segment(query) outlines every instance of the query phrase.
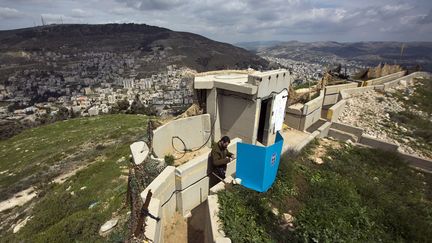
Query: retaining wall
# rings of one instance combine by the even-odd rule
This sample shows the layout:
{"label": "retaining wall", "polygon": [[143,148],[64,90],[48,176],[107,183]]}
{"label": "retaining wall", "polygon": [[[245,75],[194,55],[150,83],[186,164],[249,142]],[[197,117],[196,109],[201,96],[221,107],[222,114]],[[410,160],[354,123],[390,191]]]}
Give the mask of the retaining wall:
{"label": "retaining wall", "polygon": [[328,109],[326,119],[332,122],[333,122],[337,121],[339,117],[343,112],[345,108],[346,101],[342,99]]}
{"label": "retaining wall", "polygon": [[388,82],[401,77],[405,75],[406,73],[406,71],[402,71],[395,73],[378,78],[374,79],[368,80],[364,82],[365,86],[369,86],[378,85]]}
{"label": "retaining wall", "polygon": [[164,125],[159,127],[153,131],[153,141],[152,139],[153,147],[153,151],[157,157],[162,158],[168,154],[173,154],[175,151],[173,147],[172,142],[177,150],[183,150],[184,146],[182,142],[178,139],[172,140],[174,136],[180,137],[184,142],[188,150],[189,149],[196,148],[201,146],[208,140],[207,145],[209,147],[211,147],[209,138],[211,130],[210,118],[210,114],[204,114],[196,116],[178,119],[170,122]]}
{"label": "retaining wall", "polygon": [[337,85],[333,85],[325,87],[325,93],[323,102],[323,106],[333,105],[334,104],[338,102],[340,93],[341,90],[354,88],[358,87],[359,84],[354,82],[350,83]]}
{"label": "retaining wall", "polygon": [[305,104],[295,104],[288,107],[286,111],[285,119],[284,123],[293,128],[299,130],[303,131],[311,126],[321,118],[321,114],[323,101],[324,97],[324,93],[325,92],[321,91],[320,95],[316,98],[310,101]]}
{"label": "retaining wall", "polygon": [[[209,174],[211,169],[208,162],[209,152],[194,158],[188,162],[178,167],[168,166],[153,180],[141,194],[142,200],[145,201],[149,189],[153,193],[149,208],[149,212],[156,216],[161,217],[159,222],[148,217],[146,218],[147,226],[145,233],[146,237],[154,242],[163,242],[164,234],[164,224],[167,224],[177,210],[185,217],[189,216],[192,210],[201,204],[206,202],[208,198],[210,179]],[[207,233],[215,232],[214,227],[215,214],[208,214],[205,220],[212,224],[205,226],[213,230]],[[227,171],[226,176],[229,177],[235,174],[235,168],[236,159],[227,165]],[[233,138],[228,148],[231,152],[236,153],[236,143],[243,141],[238,138]],[[209,239],[217,239],[213,242],[230,242],[228,238],[225,239],[218,236],[205,236]],[[215,203],[209,203],[208,211],[216,212],[213,207]]]}

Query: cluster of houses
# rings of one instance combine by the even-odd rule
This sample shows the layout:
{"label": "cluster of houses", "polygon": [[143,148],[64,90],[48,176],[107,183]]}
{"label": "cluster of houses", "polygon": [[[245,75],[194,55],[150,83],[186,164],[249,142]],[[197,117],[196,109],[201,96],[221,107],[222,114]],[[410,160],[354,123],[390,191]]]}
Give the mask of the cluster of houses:
{"label": "cluster of houses", "polygon": [[[139,99],[145,106],[154,105],[162,112],[169,113],[171,106],[187,106],[193,102],[193,80],[184,75],[191,70],[184,68],[180,68],[175,65],[168,65],[165,71],[145,77],[138,75],[142,61],[126,54],[117,54],[108,52],[88,53],[66,55],[53,52],[47,52],[42,54],[38,53],[30,55],[32,59],[38,63],[46,64],[43,70],[34,65],[25,70],[21,69],[10,75],[0,86],[0,119],[6,119],[19,120],[26,117],[33,119],[48,112],[55,113],[63,106],[75,114],[94,116],[103,113],[109,113],[114,105],[119,101],[126,100],[131,104],[134,100]],[[9,104],[18,104],[15,109],[8,109]]]}

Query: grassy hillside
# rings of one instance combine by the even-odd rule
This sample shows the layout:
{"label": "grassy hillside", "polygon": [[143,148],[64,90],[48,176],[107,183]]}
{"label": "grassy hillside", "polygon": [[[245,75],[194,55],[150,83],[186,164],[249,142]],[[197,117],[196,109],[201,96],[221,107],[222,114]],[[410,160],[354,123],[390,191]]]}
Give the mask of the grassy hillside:
{"label": "grassy hillside", "polygon": [[[235,242],[429,242],[432,237],[432,176],[411,169],[396,154],[378,150],[354,147],[347,144],[327,146],[316,143],[303,150],[299,156],[286,156],[282,159],[277,178],[272,188],[267,193],[258,193],[239,186],[219,193],[220,215],[225,232]],[[327,152],[322,154],[325,164],[317,165],[313,163],[317,150]],[[287,222],[283,216],[286,212],[294,217],[293,222]],[[280,214],[275,214],[276,209]]]}
{"label": "grassy hillside", "polygon": [[[124,204],[128,172],[129,148],[130,143],[143,138],[146,130],[147,117],[134,115],[108,115],[91,118],[83,118],[54,123],[49,125],[27,130],[16,136],[4,141],[0,141],[0,189],[2,200],[21,190],[33,186],[37,187],[38,194],[37,198],[23,206],[10,209],[2,213],[1,237],[8,242],[29,241],[36,242],[107,241],[98,235],[99,228],[106,221],[116,216],[120,217],[119,233],[111,234],[110,238],[120,237],[127,209]],[[87,166],[61,184],[55,183],[49,183],[56,177],[75,169],[80,166]],[[16,234],[11,233],[11,226],[28,216],[32,217],[27,224]]]}

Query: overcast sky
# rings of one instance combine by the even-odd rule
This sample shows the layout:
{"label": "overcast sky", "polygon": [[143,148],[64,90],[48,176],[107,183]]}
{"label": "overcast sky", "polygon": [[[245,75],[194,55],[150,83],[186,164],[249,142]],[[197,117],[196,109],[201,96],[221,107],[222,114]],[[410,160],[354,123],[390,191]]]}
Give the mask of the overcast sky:
{"label": "overcast sky", "polygon": [[380,40],[391,41],[432,41],[432,0],[393,1],[389,0],[332,0],[328,1],[268,0],[244,0],[240,1],[218,0],[0,0],[0,30],[13,29],[41,25],[41,15],[47,23],[85,23],[92,24],[115,23],[143,23],[168,28],[173,30],[197,33],[216,40],[233,43],[241,41],[276,40],[324,41],[329,40],[344,42]]}

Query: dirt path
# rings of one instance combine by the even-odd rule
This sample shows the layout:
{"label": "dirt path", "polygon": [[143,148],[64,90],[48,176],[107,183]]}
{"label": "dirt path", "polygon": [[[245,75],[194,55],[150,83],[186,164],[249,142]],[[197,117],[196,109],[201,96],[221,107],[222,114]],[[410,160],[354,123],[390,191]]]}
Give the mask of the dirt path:
{"label": "dirt path", "polygon": [[[0,203],[0,212],[13,208],[16,206],[21,206],[28,202],[34,198],[36,197],[37,193],[36,189],[32,186],[28,188],[15,194],[10,198],[1,202]],[[76,174],[77,172],[82,170],[86,168],[90,165],[96,162],[96,161],[80,166],[79,166],[69,171],[58,176],[51,181],[54,183],[61,184],[65,182],[69,178]]]}
{"label": "dirt path", "polygon": [[21,206],[33,199],[35,196],[36,198],[37,193],[34,187],[31,187],[27,189],[17,193],[12,197],[4,201],[0,202],[0,212],[13,208],[16,206]]}

